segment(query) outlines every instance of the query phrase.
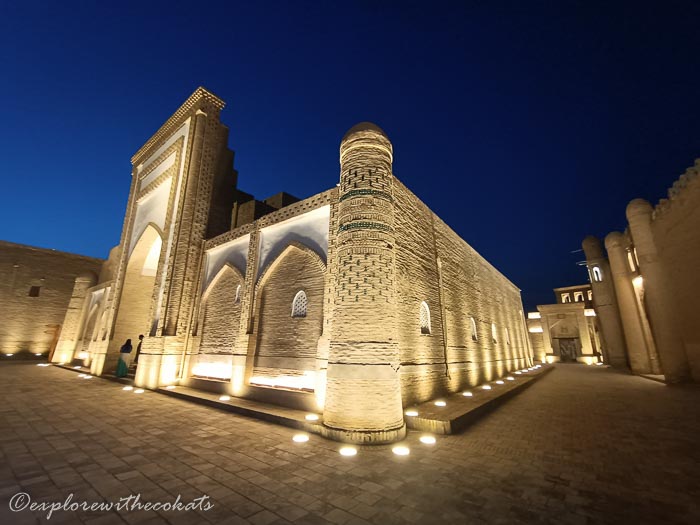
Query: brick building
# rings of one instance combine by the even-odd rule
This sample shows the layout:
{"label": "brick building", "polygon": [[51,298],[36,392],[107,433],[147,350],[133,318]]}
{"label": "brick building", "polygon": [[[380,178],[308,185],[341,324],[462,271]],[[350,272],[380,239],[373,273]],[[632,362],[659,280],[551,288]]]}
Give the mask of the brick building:
{"label": "brick building", "polygon": [[528,312],[527,319],[528,330],[535,360],[543,362],[576,362],[591,364],[602,362],[602,356],[606,353],[599,335],[599,328],[593,304],[593,292],[590,284],[554,288],[555,304],[537,305],[537,312]]}
{"label": "brick building", "polygon": [[82,357],[94,374],[112,373],[124,340],[145,334],[135,384],[149,388],[177,384],[320,412],[325,436],[355,442],[386,442],[400,439],[405,433],[403,407],[499,377],[532,363],[519,289],[479,255],[392,174],[393,147],[383,131],[371,123],[361,123],[349,130],[340,143],[340,177],[338,186],[301,201],[284,192],[261,201],[238,189],[232,151],[227,148],[228,130],[219,119],[224,102],[200,87],[134,156],[131,187],[120,244],[112,251],[98,282],[77,281],[54,360],[63,363]]}
{"label": "brick building", "polygon": [[76,279],[96,282],[104,260],[59,251],[0,241],[0,352],[3,358],[45,357],[55,347],[74,288]]}

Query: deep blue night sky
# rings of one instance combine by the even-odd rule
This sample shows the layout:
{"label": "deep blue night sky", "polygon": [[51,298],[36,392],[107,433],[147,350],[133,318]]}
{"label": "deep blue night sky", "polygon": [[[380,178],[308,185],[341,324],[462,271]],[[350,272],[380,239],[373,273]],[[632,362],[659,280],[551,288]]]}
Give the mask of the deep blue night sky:
{"label": "deep blue night sky", "polygon": [[625,226],[624,209],[629,200],[642,196],[655,204],[700,152],[700,5],[696,2],[495,1],[433,2],[133,2],[26,2],[0,3],[0,53],[3,124],[0,128],[2,191],[0,239],[102,257],[119,241],[130,180],[130,157],[199,85],[204,86],[228,102],[221,119],[229,126],[241,188],[262,198],[283,190],[304,198],[333,186],[338,180],[338,144],[347,128],[366,119],[381,125],[394,144],[396,175],[469,243],[523,290],[525,306],[553,302],[552,287],[586,282],[586,272],[578,266],[580,242],[586,234],[602,235]]}

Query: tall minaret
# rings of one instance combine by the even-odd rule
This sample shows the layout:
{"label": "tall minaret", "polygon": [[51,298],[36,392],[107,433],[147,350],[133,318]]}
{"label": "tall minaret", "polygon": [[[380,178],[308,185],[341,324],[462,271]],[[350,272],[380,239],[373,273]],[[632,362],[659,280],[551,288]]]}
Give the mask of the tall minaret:
{"label": "tall minaret", "polygon": [[335,234],[337,278],[327,377],[325,410],[323,415],[326,434],[333,438],[356,443],[377,443],[394,441],[405,436],[399,373],[400,363],[396,323],[394,206],[393,202],[392,145],[382,130],[372,123],[363,122],[350,129],[342,139],[340,147],[341,172],[338,211],[338,230]]}

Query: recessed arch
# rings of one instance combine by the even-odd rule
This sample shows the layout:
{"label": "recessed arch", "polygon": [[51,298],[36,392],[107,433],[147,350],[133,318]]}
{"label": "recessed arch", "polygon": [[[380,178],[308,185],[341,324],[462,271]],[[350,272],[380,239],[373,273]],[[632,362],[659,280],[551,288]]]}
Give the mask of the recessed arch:
{"label": "recessed arch", "polygon": [[204,304],[207,300],[212,291],[222,279],[224,279],[229,272],[233,274],[237,280],[243,283],[244,277],[240,270],[230,263],[226,263],[217,273],[212,279],[202,294],[201,303]]}
{"label": "recessed arch", "polygon": [[155,284],[161,257],[163,245],[163,237],[161,229],[153,223],[149,223],[131,250],[122,279],[117,314],[116,312],[112,341],[110,345],[110,351],[116,352],[126,339],[137,341],[140,334],[146,335],[150,333],[154,311],[153,305],[155,293]]}
{"label": "recessed arch", "polygon": [[279,254],[277,257],[268,263],[260,274],[256,286],[256,290],[263,287],[277,266],[295,249],[300,250],[308,255],[316,268],[325,274],[326,268],[326,264],[316,251],[309,247],[297,241],[290,241]]}
{"label": "recessed arch", "polygon": [[[296,389],[313,390],[315,386],[316,362],[319,339],[323,331],[323,315],[326,266],[316,252],[303,244],[291,242],[263,271],[255,289],[254,306],[256,345],[253,372],[249,382],[254,385],[271,386]],[[306,316],[293,315],[303,310],[305,302]]]}
{"label": "recessed arch", "polygon": [[199,348],[199,354],[192,370],[193,375],[209,375],[201,373],[200,364],[208,362],[206,355],[219,354],[231,354],[236,343],[240,327],[241,307],[240,301],[236,301],[236,292],[240,293],[244,280],[242,273],[230,263],[226,263],[216,274],[202,295],[197,326],[197,334],[201,336],[201,342]]}

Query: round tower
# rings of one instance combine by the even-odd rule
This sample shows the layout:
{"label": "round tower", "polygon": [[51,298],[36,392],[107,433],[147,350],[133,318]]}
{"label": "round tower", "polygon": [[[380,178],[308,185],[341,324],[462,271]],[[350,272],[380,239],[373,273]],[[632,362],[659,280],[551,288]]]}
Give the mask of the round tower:
{"label": "round tower", "polygon": [[628,363],[626,353],[626,347],[620,315],[610,269],[608,262],[604,254],[600,240],[593,236],[588,236],[583,240],[582,245],[586,258],[593,294],[594,307],[599,320],[605,343],[603,353],[606,363],[617,368],[628,368]]}
{"label": "round tower", "polygon": [[372,123],[363,122],[350,129],[342,139],[340,147],[340,177],[338,211],[338,229],[335,233],[337,276],[327,375],[326,398],[323,417],[326,435],[335,439],[359,443],[378,443],[394,441],[405,435],[399,375],[400,363],[398,343],[396,335],[395,246],[393,198],[392,145],[382,130]]}
{"label": "round tower", "polygon": [[658,255],[652,231],[652,220],[653,208],[645,199],[634,199],[627,206],[626,213],[632,238],[637,255],[645,296],[649,320],[665,377],[668,382],[680,382],[689,379],[689,369],[682,340],[680,337],[673,308],[673,298],[666,276],[666,271]]}
{"label": "round tower", "polygon": [[634,275],[630,269],[628,261],[628,248],[629,240],[621,232],[611,232],[605,239],[605,246],[607,251],[619,309],[627,347],[630,367],[633,372],[639,374],[656,374],[660,373],[654,359],[653,341],[645,337],[645,327],[643,309],[639,304],[633,281]]}

